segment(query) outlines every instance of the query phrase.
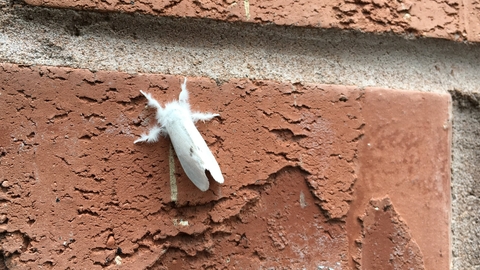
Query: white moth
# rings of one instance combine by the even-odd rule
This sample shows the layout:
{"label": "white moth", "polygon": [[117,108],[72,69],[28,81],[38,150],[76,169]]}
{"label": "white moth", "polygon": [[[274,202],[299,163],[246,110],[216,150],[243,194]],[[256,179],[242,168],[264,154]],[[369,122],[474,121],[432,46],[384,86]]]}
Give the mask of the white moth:
{"label": "white moth", "polygon": [[209,189],[209,182],[206,173],[208,171],[216,182],[223,183],[224,179],[219,166],[215,158],[209,149],[206,143],[197,129],[194,124],[198,121],[209,121],[220,114],[192,112],[188,101],[189,97],[188,91],[186,88],[187,77],[181,87],[182,91],[179,95],[179,100],[168,103],[163,108],[156,99],[152,98],[151,94],[140,91],[148,100],[147,106],[153,107],[157,110],[156,115],[157,125],[150,129],[148,134],[142,134],[140,138],[134,141],[134,143],[145,142],[156,142],[160,135],[168,135],[170,138],[176,153],[184,170],[188,177],[200,190],[205,191]]}

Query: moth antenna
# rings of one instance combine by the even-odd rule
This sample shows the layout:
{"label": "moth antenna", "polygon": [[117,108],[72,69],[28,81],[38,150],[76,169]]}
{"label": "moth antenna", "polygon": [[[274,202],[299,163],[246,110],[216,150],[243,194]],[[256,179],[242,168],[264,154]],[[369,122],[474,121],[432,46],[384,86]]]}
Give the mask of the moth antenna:
{"label": "moth antenna", "polygon": [[182,90],[180,94],[179,95],[179,101],[182,103],[187,103],[188,105],[189,96],[188,89],[187,91],[186,85],[187,81],[187,77],[185,77],[184,80],[183,84],[181,84],[181,90]]}

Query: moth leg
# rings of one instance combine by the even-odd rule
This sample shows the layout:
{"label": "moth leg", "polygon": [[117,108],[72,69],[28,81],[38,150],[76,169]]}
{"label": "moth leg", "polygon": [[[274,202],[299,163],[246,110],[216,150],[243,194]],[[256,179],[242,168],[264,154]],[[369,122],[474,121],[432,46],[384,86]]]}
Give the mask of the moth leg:
{"label": "moth leg", "polygon": [[181,83],[181,88],[182,90],[180,94],[179,95],[179,101],[182,103],[187,103],[188,105],[189,95],[187,88],[186,87],[187,80],[186,76],[182,85]]}
{"label": "moth leg", "polygon": [[150,143],[158,141],[159,136],[164,132],[164,130],[163,128],[159,126],[156,126],[150,129],[148,134],[142,134],[140,138],[134,141],[134,144],[141,142],[146,142]]}
{"label": "moth leg", "polygon": [[215,117],[219,116],[219,114],[208,113],[194,112],[191,115],[192,120],[194,123],[200,120],[201,121],[203,122],[208,121],[214,118]]}
{"label": "moth leg", "polygon": [[147,106],[155,108],[158,110],[163,110],[163,109],[157,100],[152,97],[150,93],[146,93],[141,90],[139,91],[146,97],[148,101]]}

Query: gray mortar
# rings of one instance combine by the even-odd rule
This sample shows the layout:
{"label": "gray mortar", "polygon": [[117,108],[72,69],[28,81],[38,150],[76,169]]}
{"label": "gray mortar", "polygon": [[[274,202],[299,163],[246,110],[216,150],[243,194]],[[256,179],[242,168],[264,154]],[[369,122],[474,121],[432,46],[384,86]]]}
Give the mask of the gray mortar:
{"label": "gray mortar", "polygon": [[355,32],[241,23],[228,23],[202,19],[162,18],[142,15],[83,12],[67,10],[32,7],[10,0],[0,0],[0,61],[28,65],[43,65],[64,66],[94,70],[176,74],[211,77],[219,82],[234,78],[266,79],[270,80],[381,87],[445,93],[451,89],[454,94],[453,118],[454,122],[453,137],[452,191],[453,201],[453,269],[480,269],[480,172],[480,110],[477,103],[472,102],[480,91],[480,46],[435,39],[410,39],[389,35],[378,35]]}
{"label": "gray mortar", "polygon": [[453,269],[480,269],[480,104],[480,94],[474,94],[466,95],[460,92],[456,91],[451,93],[454,101],[453,112],[453,128],[452,193],[452,217],[453,239]]}

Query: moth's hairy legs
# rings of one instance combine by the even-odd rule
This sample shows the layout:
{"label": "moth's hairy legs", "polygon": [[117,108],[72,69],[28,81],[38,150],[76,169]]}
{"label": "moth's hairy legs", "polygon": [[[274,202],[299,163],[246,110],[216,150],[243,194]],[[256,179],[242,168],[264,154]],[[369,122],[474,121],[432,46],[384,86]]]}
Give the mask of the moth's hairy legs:
{"label": "moth's hairy legs", "polygon": [[159,136],[164,132],[164,128],[163,130],[160,126],[156,126],[150,129],[148,134],[142,134],[140,138],[134,141],[134,144],[141,142],[147,142],[149,143],[158,141]]}
{"label": "moth's hairy legs", "polygon": [[201,121],[205,122],[210,120],[217,116],[219,116],[219,114],[209,113],[193,112],[191,115],[192,120],[194,123],[200,120]]}
{"label": "moth's hairy legs", "polygon": [[163,110],[163,109],[157,100],[152,97],[150,93],[146,93],[141,90],[139,91],[146,97],[148,101],[147,106],[155,108],[159,111]]}

